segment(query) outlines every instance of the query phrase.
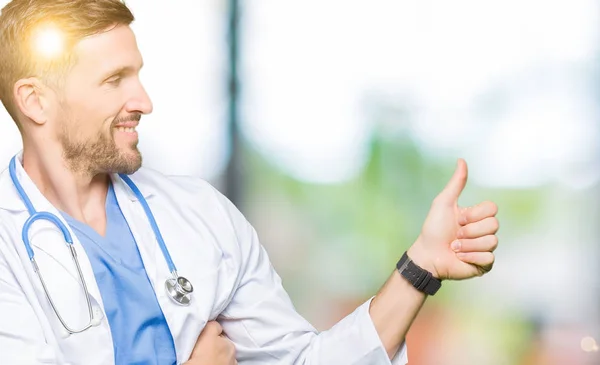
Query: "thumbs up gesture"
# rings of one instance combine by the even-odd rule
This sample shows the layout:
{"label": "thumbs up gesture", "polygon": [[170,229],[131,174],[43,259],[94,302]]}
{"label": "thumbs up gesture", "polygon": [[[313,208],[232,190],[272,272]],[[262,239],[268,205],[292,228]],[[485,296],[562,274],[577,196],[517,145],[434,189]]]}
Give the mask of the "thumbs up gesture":
{"label": "thumbs up gesture", "polygon": [[435,198],[425,221],[418,239],[408,251],[408,256],[418,265],[440,279],[447,279],[460,280],[482,275],[491,270],[494,262],[494,256],[493,251],[497,248],[498,240],[495,234],[500,226],[495,216],[498,208],[493,202],[484,202],[471,207],[458,207],[458,199],[466,184],[468,174],[466,162],[459,158],[455,173],[442,192]]}

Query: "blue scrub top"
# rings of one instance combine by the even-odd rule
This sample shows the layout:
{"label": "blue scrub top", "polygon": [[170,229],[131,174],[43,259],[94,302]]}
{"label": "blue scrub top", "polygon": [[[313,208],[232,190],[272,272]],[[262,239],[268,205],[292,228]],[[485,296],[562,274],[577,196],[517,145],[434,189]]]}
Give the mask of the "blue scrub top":
{"label": "blue scrub top", "polygon": [[62,213],[82,244],[90,261],[100,291],[112,334],[115,358],[115,364],[176,365],[176,354],[173,338],[148,277],[135,240],[118,204],[113,188],[111,183],[106,200],[106,212],[107,218],[106,237],[101,236],[89,226],[74,219],[66,214]]}

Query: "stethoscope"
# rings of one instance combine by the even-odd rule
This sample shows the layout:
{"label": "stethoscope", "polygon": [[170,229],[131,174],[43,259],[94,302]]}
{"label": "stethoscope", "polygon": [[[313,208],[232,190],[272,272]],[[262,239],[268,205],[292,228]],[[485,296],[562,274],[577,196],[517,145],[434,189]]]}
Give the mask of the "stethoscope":
{"label": "stethoscope", "polygon": [[[94,318],[90,297],[78,260],[71,235],[69,231],[62,221],[54,214],[47,212],[37,212],[34,208],[28,196],[19,182],[17,177],[16,168],[16,156],[12,158],[9,167],[9,173],[16,190],[28,209],[30,216],[25,223],[22,229],[22,239],[33,267],[41,283],[46,296],[52,308],[62,325],[67,330],[69,334],[79,333],[99,324],[99,320]],[[34,253],[30,244],[28,235],[31,225],[38,220],[46,220],[51,222],[61,230],[70,252],[84,290],[89,314],[89,323],[81,329],[77,330],[70,328],[59,314],[47,288],[38,266],[34,258]],[[191,300],[191,296],[193,289],[191,282],[184,277],[178,275],[177,270],[166,246],[153,214],[150,209],[145,198],[135,184],[127,175],[119,174],[120,178],[124,180],[137,197],[143,208],[167,263],[172,277],[165,281],[165,290],[169,297],[176,303],[180,305],[188,305]]]}

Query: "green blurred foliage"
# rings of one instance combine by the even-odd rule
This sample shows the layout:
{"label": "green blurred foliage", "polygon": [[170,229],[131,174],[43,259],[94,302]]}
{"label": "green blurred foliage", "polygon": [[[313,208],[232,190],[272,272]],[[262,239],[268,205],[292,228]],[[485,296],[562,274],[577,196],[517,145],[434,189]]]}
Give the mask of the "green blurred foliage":
{"label": "green blurred foliage", "polygon": [[[391,136],[381,131],[374,133],[370,146],[370,157],[363,170],[351,180],[335,184],[315,184],[297,180],[270,162],[268,158],[256,150],[246,146],[243,152],[248,175],[244,185],[249,202],[255,197],[273,197],[278,203],[298,213],[303,219],[296,223],[303,225],[300,229],[310,231],[314,241],[302,243],[309,253],[298,260],[308,260],[294,269],[274,263],[299,311],[317,300],[313,297],[326,293],[333,296],[354,296],[361,299],[373,296],[393,270],[399,257],[416,239],[433,199],[443,188],[454,171],[457,155],[442,159],[422,151],[416,143],[408,137],[399,135]],[[491,339],[512,363],[516,363],[528,347],[534,325],[520,313],[491,313],[476,309],[485,302],[472,301],[460,309],[452,305],[466,298],[456,298],[460,290],[453,290],[458,283],[447,283],[448,288],[432,298],[435,304],[445,306],[465,323],[464,331],[474,330],[475,335],[483,333]],[[523,189],[496,189],[469,183],[460,200],[461,205],[471,205],[484,200],[494,200],[499,206],[501,246],[511,246],[511,238],[527,231],[533,224],[543,224],[544,201],[551,192],[551,188]],[[335,264],[321,272],[329,280],[311,273],[311,260],[329,246],[341,254],[336,260],[349,260],[352,268],[351,280],[338,272]],[[350,281],[355,288],[346,293],[342,288],[336,293],[336,283]]]}
{"label": "green blurred foliage", "polygon": [[[314,232],[319,242],[307,242],[306,245],[323,245],[338,241],[340,237],[348,237],[346,249],[355,252],[359,264],[374,277],[369,292],[375,291],[394,266],[399,257],[416,239],[434,197],[441,191],[453,172],[456,159],[437,160],[422,152],[414,142],[407,138],[391,139],[375,134],[370,145],[370,159],[360,174],[351,180],[337,184],[312,184],[294,179],[272,164],[257,151],[245,148],[246,165],[250,173],[245,187],[247,196],[283,196],[288,204],[307,218],[308,226],[302,228]],[[499,202],[499,214],[503,231],[511,230],[524,231],[540,217],[544,199],[548,192],[542,189],[508,190],[486,188],[468,184],[461,202],[467,206],[486,199]],[[510,239],[502,243],[510,246]],[[510,238],[511,234],[506,232],[505,237]]]}

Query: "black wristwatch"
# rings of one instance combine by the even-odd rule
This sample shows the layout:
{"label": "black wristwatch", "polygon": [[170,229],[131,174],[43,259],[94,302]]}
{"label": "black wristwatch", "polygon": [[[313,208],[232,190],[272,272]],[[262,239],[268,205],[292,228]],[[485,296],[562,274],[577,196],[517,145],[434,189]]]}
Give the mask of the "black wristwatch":
{"label": "black wristwatch", "polygon": [[402,276],[418,290],[428,295],[433,295],[441,288],[441,280],[436,278],[428,271],[423,269],[417,265],[408,257],[407,253],[406,251],[396,265],[397,269]]}

